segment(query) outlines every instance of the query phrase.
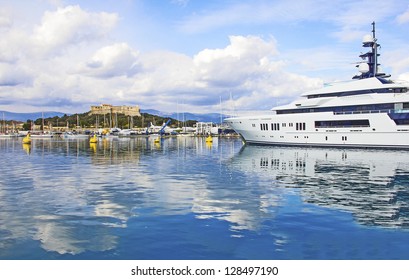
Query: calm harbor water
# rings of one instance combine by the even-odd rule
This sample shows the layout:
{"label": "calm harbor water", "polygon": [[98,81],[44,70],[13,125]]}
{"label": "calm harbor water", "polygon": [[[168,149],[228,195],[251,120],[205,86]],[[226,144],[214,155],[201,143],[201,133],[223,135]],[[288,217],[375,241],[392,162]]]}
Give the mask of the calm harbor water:
{"label": "calm harbor water", "polygon": [[207,144],[204,138],[178,137],[163,140],[160,144],[155,144],[152,139],[142,138],[105,140],[91,146],[87,140],[35,139],[30,146],[24,146],[19,139],[0,139],[0,259],[271,259],[409,259],[409,151],[272,147],[262,146],[244,146],[239,139],[214,139],[213,145]]}

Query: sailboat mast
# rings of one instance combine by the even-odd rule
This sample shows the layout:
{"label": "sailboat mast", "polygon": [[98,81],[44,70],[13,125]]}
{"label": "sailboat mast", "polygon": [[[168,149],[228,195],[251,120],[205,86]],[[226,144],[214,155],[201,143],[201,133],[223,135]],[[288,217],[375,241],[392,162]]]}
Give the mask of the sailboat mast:
{"label": "sailboat mast", "polygon": [[42,133],[44,133],[44,114],[42,111]]}
{"label": "sailboat mast", "polygon": [[220,98],[220,124],[224,123],[223,122],[222,117],[223,111],[222,104],[222,100],[221,96],[219,96]]}

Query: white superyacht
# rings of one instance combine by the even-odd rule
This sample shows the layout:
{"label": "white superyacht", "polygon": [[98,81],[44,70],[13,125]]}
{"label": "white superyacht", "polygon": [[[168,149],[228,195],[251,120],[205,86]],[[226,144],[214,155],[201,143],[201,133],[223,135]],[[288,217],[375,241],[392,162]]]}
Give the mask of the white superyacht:
{"label": "white superyacht", "polygon": [[275,114],[244,117],[232,117],[225,120],[247,143],[279,145],[337,146],[346,147],[409,148],[409,82],[400,82],[391,80],[389,75],[379,72],[378,55],[379,45],[375,36],[375,22],[373,26],[372,35],[364,36],[363,47],[369,48],[368,52],[359,56],[365,61],[358,64],[360,73],[348,82],[335,84],[302,94],[298,99],[287,105],[273,108]]}

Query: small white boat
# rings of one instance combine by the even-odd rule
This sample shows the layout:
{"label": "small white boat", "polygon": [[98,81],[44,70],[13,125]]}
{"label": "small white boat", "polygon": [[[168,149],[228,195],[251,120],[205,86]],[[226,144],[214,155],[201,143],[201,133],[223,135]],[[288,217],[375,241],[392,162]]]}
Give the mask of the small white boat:
{"label": "small white boat", "polygon": [[137,135],[137,132],[131,129],[122,129],[122,130],[118,132],[118,136],[121,137],[129,137]]}
{"label": "small white boat", "polygon": [[31,134],[31,138],[34,139],[48,139],[53,138],[54,135],[50,133],[42,133],[38,134]]}
{"label": "small white boat", "polygon": [[88,139],[89,137],[90,136],[86,134],[82,134],[71,132],[66,132],[61,136],[65,139]]}
{"label": "small white boat", "polygon": [[13,133],[11,134],[0,134],[0,139],[8,139],[13,138],[18,136],[18,135]]}

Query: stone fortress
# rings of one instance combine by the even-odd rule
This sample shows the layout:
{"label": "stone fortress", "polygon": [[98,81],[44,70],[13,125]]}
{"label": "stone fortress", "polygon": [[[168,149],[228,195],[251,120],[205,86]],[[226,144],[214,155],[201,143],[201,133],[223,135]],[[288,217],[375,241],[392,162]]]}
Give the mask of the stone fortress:
{"label": "stone fortress", "polygon": [[127,116],[141,116],[139,106],[128,106],[124,105],[120,106],[114,106],[107,104],[103,104],[99,106],[91,106],[90,116],[91,115],[96,115],[117,114],[123,114]]}

